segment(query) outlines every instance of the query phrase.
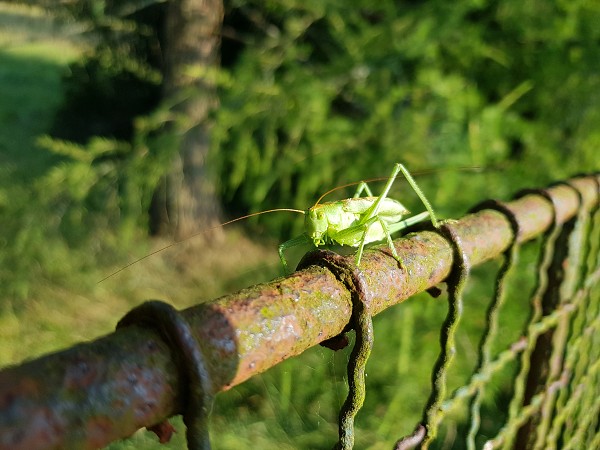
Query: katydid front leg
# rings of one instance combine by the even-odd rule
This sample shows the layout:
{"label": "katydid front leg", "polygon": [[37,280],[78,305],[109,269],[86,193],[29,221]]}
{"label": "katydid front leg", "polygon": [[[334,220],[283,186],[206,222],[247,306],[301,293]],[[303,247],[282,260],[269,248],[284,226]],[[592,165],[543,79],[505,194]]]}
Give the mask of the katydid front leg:
{"label": "katydid front leg", "polygon": [[304,234],[286,241],[279,245],[278,250],[280,259],[284,269],[284,273],[287,275],[290,273],[288,267],[287,261],[284,255],[284,251],[288,249],[296,246],[303,245],[308,243],[313,245],[313,242]]}

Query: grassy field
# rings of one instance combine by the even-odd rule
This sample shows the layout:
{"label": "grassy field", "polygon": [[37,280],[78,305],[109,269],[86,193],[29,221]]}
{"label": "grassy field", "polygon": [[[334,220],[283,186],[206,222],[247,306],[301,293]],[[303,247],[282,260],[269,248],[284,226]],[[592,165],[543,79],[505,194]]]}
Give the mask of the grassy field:
{"label": "grassy field", "polygon": [[[149,259],[98,285],[97,281],[127,263],[167,243],[138,239],[113,258],[92,247],[72,248],[58,232],[62,213],[48,205],[39,206],[40,181],[62,162],[36,144],[39,137],[48,131],[62,96],[60,80],[68,65],[86,50],[73,28],[55,25],[43,11],[0,3],[0,221],[4,230],[0,240],[0,367],[33,357],[111,332],[119,318],[134,306],[149,298],[161,298],[181,308],[279,275],[275,242],[256,243],[234,228],[225,232],[225,238],[199,256],[192,247],[183,246]],[[215,449],[243,448],[250,445],[261,449],[331,448],[337,433],[337,412],[345,396],[347,350],[335,353],[317,347],[218,397],[210,428]],[[366,405],[357,420],[357,448],[388,449],[399,437],[410,432],[418,420],[429,392],[429,371],[437,355],[439,327],[446,313],[445,301],[422,295],[375,318],[376,345],[370,362]],[[491,293],[497,261],[475,270],[469,289],[463,327],[458,337],[458,357],[450,378],[451,388],[463,384],[476,360],[477,343],[472,336],[482,329],[487,299]],[[129,440],[112,444],[110,449],[159,448],[183,448],[183,425],[175,419],[179,431],[169,445],[159,445],[151,434],[141,431]],[[514,339],[526,315],[518,301],[511,302],[503,315],[501,341],[505,344]],[[488,393],[484,407],[500,420],[509,394],[500,380]],[[532,277],[523,269],[532,267],[535,246],[524,250],[513,299],[532,286]],[[456,422],[450,421],[445,433],[447,446],[452,444],[452,435],[461,432],[460,410]],[[450,202],[448,191],[439,186],[433,197],[434,205]],[[482,197],[500,194],[491,187],[499,180],[488,180],[477,193]],[[119,237],[108,229],[97,237],[119,246]],[[495,430],[502,421],[486,419],[482,425],[484,434]],[[516,190],[519,180],[504,189]],[[457,180],[447,176],[448,184]]]}
{"label": "grassy field", "polygon": [[[61,99],[60,78],[68,63],[79,55],[82,49],[65,39],[44,16],[42,10],[18,8],[1,3],[0,9],[0,124],[0,208],[2,217],[4,248],[2,262],[2,273],[11,277],[13,287],[20,283],[14,278],[6,248],[18,245],[16,230],[24,225],[20,217],[15,217],[15,210],[25,211],[32,202],[30,186],[53,164],[51,156],[37,148],[35,142],[38,136],[46,131],[51,123],[53,114]],[[46,339],[52,325],[41,320],[47,312],[38,311],[39,303],[34,300],[21,303],[16,301],[3,289],[1,324],[3,344],[0,353],[0,364],[6,364],[56,348],[62,339]],[[22,294],[27,297],[27,289],[24,282]]]}

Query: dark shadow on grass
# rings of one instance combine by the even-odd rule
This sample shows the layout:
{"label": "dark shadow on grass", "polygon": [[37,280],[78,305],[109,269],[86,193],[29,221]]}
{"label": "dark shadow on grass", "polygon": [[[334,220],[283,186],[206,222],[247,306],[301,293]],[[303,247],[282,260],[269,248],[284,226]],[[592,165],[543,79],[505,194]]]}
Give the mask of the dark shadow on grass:
{"label": "dark shadow on grass", "polygon": [[4,183],[29,183],[40,176],[61,159],[36,146],[36,139],[50,129],[54,115],[62,99],[61,76],[65,66],[60,63],[19,52],[15,50],[0,51],[0,123],[0,164],[8,173],[3,174]]}

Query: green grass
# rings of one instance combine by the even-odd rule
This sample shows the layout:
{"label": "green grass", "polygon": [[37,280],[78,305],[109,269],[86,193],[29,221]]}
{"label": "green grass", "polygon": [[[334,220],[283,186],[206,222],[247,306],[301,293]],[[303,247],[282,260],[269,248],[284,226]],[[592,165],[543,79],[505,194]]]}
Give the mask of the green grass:
{"label": "green grass", "polygon": [[[109,333],[128,310],[148,298],[161,298],[181,308],[275,277],[279,271],[274,241],[261,246],[235,229],[220,242],[201,253],[184,245],[142,262],[97,286],[96,282],[119,267],[167,243],[141,240],[125,246],[118,256],[107,255],[96,248],[72,248],[58,231],[62,212],[40,205],[35,188],[39,179],[61,161],[36,145],[37,138],[47,132],[62,97],[60,78],[69,63],[79,57],[84,47],[50,22],[43,11],[0,3],[0,222],[2,226],[0,265],[0,299],[0,367]],[[337,437],[337,412],[346,395],[345,376],[348,349],[335,353],[319,347],[312,349],[218,396],[212,420],[211,434],[215,449],[229,449],[250,446],[263,449],[330,448]],[[421,295],[375,318],[375,346],[368,368],[367,400],[357,419],[357,448],[388,449],[399,437],[410,432],[419,419],[430,388],[429,373],[438,352],[439,327],[447,310],[444,300]],[[465,316],[457,339],[458,355],[449,380],[452,389],[464,384],[477,356],[475,334],[481,330],[497,264],[493,262],[475,270],[465,301]],[[515,338],[525,317],[523,306],[531,281],[532,254],[523,256],[512,296],[501,316],[501,341],[504,346]],[[456,216],[473,202],[466,199],[456,200],[456,191],[465,190],[465,175],[446,173],[420,182],[443,217]],[[476,198],[503,197],[532,180],[524,176],[507,182],[507,173],[475,175],[468,183]],[[130,439],[110,445],[110,449],[159,448],[183,448],[184,433],[180,418],[175,420],[178,432],[171,444],[159,445],[151,434],[141,430]],[[485,406],[493,417],[502,417],[509,393],[500,378],[488,391]],[[97,235],[115,249],[121,244],[115,231],[104,230]],[[483,424],[485,432],[493,432],[502,421],[488,421]],[[448,436],[458,422],[449,421]]]}

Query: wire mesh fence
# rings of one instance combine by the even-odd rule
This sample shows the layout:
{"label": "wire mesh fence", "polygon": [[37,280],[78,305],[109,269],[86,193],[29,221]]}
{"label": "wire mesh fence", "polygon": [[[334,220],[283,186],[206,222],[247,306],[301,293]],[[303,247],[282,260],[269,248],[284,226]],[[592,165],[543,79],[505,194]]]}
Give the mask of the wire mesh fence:
{"label": "wire mesh fence", "polygon": [[[442,350],[432,376],[432,396],[425,410],[423,421],[412,435],[398,441],[395,449],[427,448],[436,436],[439,424],[451,409],[467,404],[469,411],[469,428],[463,439],[467,449],[514,449],[598,448],[600,433],[598,421],[600,404],[599,351],[596,331],[600,323],[600,293],[598,287],[600,276],[600,225],[597,202],[589,210],[583,207],[585,201],[580,191],[572,184],[565,183],[577,192],[579,212],[566,222],[559,222],[557,201],[545,191],[536,191],[553,205],[552,226],[543,234],[538,263],[532,275],[536,277],[536,285],[530,296],[529,316],[520,338],[495,355],[491,351],[498,332],[498,319],[519,251],[520,224],[510,209],[501,204],[486,206],[498,208],[511,219],[514,238],[503,256],[504,260],[496,278],[495,291],[487,310],[485,330],[479,342],[478,361],[469,382],[458,389],[449,399],[444,399],[445,376],[453,350],[453,335],[460,319],[462,287],[469,272],[463,261],[458,280],[450,280],[449,312],[441,334]],[[518,370],[513,379],[512,396],[506,421],[495,437],[476,440],[481,422],[481,404],[484,393],[494,376],[514,360],[518,360]]]}
{"label": "wire mesh fence", "polygon": [[[546,189],[523,192],[513,202],[486,202],[460,220],[447,222],[439,231],[420,231],[393,242],[403,263],[399,265],[386,247],[366,251],[359,271],[352,256],[344,257],[325,250],[307,254],[295,274],[178,312],[163,302],[151,301],[131,311],[119,324],[118,330],[109,336],[0,371],[0,449],[99,448],[146,426],[166,440],[170,431],[166,418],[181,413],[187,426],[189,449],[210,448],[205,418],[213,396],[321,342],[334,349],[344,345],[343,333],[354,328],[357,338],[348,366],[349,394],[340,414],[340,439],[336,448],[351,448],[354,440],[353,420],[365,396],[364,369],[374,338],[372,316],[425,290],[435,294],[441,281],[448,284],[448,312],[440,333],[440,354],[432,369],[430,398],[424,402],[423,416],[412,434],[398,440],[395,449],[456,447],[493,449],[600,448],[600,391],[598,327],[600,320],[600,251],[599,176],[578,177]],[[502,257],[478,346],[477,359],[468,382],[451,393],[446,379],[456,355],[456,336],[463,325],[463,296],[471,281],[471,268],[496,257]],[[519,292],[527,319],[518,338],[502,347],[500,320],[516,275],[536,278],[532,293]],[[487,417],[483,403],[492,381],[512,363],[516,368],[511,380],[511,400],[503,417]],[[467,410],[464,430],[451,441],[439,434],[451,413],[460,409]],[[540,237],[538,260],[524,275],[518,261],[527,242]],[[480,424],[494,420],[496,433],[492,437]]]}

